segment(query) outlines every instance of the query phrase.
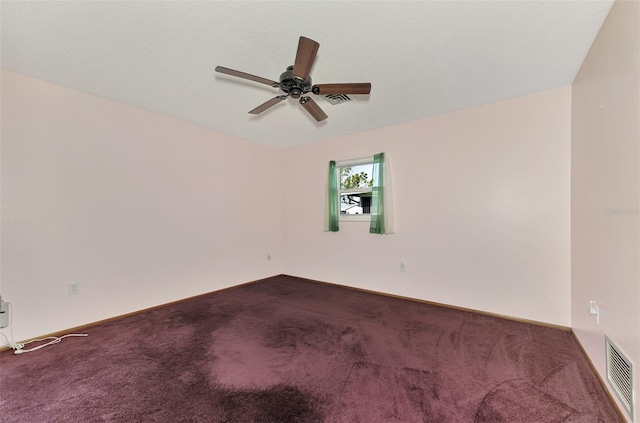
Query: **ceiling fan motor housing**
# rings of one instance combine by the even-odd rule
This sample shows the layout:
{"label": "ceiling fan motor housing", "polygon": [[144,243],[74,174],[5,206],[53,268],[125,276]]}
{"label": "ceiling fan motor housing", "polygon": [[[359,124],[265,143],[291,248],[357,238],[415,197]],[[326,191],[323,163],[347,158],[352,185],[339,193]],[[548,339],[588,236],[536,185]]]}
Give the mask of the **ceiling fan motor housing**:
{"label": "ceiling fan motor housing", "polygon": [[285,72],[280,75],[280,86],[281,90],[289,95],[294,98],[299,98],[303,94],[307,93],[311,91],[312,82],[310,77],[306,80],[293,76],[293,66],[289,66]]}

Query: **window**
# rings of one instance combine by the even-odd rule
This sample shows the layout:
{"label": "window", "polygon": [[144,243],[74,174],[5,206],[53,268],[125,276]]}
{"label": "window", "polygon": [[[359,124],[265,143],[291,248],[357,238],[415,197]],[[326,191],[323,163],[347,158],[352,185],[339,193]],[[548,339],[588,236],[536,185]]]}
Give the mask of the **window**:
{"label": "window", "polygon": [[389,161],[383,152],[371,157],[338,162],[333,160],[329,161],[326,189],[324,221],[324,231],[329,232],[339,232],[339,221],[369,221],[369,233],[376,234],[389,234],[394,233],[393,204],[392,188],[389,169]]}
{"label": "window", "polygon": [[354,220],[368,220],[371,213],[371,205],[373,181],[373,162],[372,158],[368,158],[355,161],[340,163],[336,167],[339,177],[339,191],[340,219],[345,221]]}

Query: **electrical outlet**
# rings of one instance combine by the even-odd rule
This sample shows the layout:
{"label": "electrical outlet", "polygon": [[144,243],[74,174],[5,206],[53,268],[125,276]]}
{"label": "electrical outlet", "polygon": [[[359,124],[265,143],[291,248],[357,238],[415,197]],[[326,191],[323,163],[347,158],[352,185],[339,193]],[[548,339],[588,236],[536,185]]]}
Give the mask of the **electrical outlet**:
{"label": "electrical outlet", "polygon": [[400,268],[401,272],[406,272],[406,264],[403,259],[400,263]]}
{"label": "electrical outlet", "polygon": [[79,282],[69,283],[69,295],[74,295],[79,294]]}
{"label": "electrical outlet", "polygon": [[0,301],[0,328],[4,328],[8,326],[9,324],[9,305],[8,303],[1,300]]}

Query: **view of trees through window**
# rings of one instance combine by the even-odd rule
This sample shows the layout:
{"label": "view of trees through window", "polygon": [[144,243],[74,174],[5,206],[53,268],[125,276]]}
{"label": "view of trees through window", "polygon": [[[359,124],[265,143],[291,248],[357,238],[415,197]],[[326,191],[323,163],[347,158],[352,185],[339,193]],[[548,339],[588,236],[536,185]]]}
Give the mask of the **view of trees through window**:
{"label": "view of trees through window", "polygon": [[355,215],[370,214],[371,202],[371,188],[373,185],[373,163],[367,164],[339,167],[340,177],[340,211],[342,215]]}
{"label": "view of trees through window", "polygon": [[340,189],[351,189],[363,187],[372,187],[373,183],[372,174],[371,179],[368,172],[372,172],[372,165],[362,165],[353,167],[349,166],[340,168]]}

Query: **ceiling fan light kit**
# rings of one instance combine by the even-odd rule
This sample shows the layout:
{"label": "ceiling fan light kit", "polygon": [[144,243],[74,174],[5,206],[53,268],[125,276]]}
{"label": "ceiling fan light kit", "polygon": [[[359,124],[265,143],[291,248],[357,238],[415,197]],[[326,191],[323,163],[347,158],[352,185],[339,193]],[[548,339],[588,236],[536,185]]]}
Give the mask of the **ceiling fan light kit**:
{"label": "ceiling fan light kit", "polygon": [[312,80],[310,76],[310,72],[316,57],[319,47],[319,43],[306,37],[300,36],[294,65],[290,66],[280,75],[279,82],[220,66],[215,67],[215,71],[221,73],[265,84],[275,88],[279,88],[285,95],[279,95],[269,100],[250,111],[249,114],[260,114],[289,97],[298,99],[303,108],[318,122],[325,120],[328,116],[313,99],[305,94],[326,95],[369,94],[371,90],[371,83],[337,83],[312,85]]}

